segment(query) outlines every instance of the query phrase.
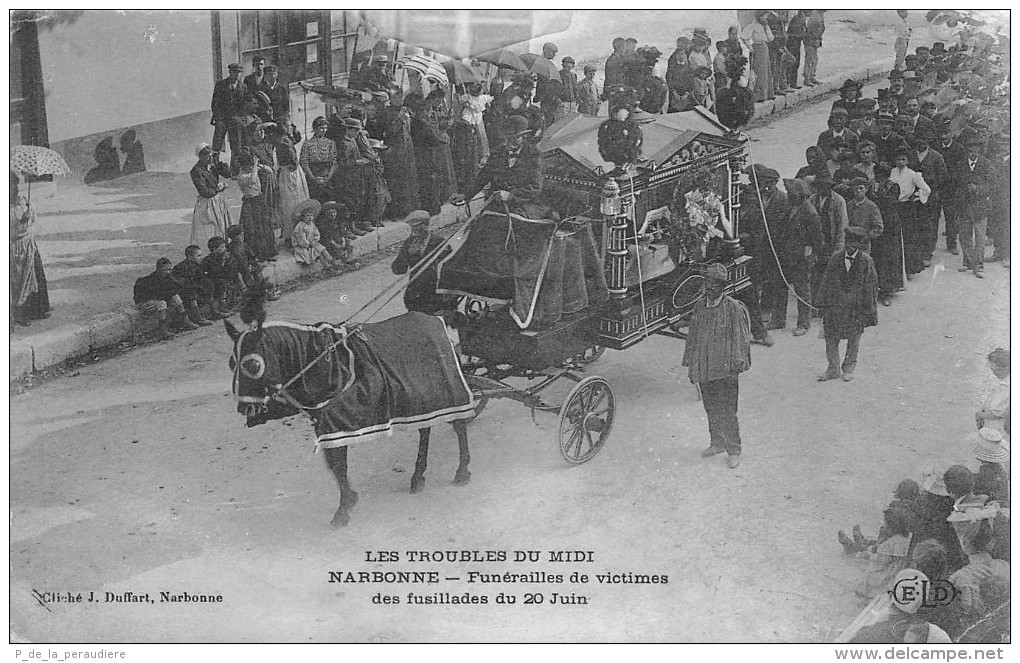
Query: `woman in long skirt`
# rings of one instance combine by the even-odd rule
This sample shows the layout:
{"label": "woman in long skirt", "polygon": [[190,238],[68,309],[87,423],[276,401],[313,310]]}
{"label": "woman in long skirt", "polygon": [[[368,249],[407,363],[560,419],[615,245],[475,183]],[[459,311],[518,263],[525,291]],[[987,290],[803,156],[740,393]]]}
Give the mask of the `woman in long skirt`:
{"label": "woman in long skirt", "polygon": [[208,144],[202,143],[195,148],[199,160],[189,173],[198,195],[193,212],[191,238],[191,244],[203,247],[207,246],[208,239],[214,236],[225,237],[227,229],[233,224],[225,194],[227,184],[219,182],[221,177],[229,179],[231,175],[229,167],[218,160]]}
{"label": "woman in long skirt", "polygon": [[250,151],[242,151],[238,158],[239,172],[237,180],[243,199],[240,215],[240,224],[244,230],[245,242],[253,251],[259,261],[276,261],[277,249],[271,217],[263,193],[263,187],[268,181],[272,170],[259,162]]}
{"label": "woman in long skirt", "polygon": [[889,306],[893,295],[904,287],[903,239],[901,225],[898,212],[900,192],[899,186],[889,181],[890,167],[881,163],[874,166],[875,183],[868,195],[878,206],[882,216],[883,228],[882,234],[872,241],[872,255],[878,275],[879,287],[879,299],[883,305]]}
{"label": "woman in long skirt", "polygon": [[11,316],[14,322],[23,326],[29,326],[32,319],[42,319],[50,317],[50,307],[47,284],[40,255],[35,241],[32,227],[35,221],[35,211],[19,194],[19,178],[13,171],[10,175],[10,274]]}
{"label": "woman in long skirt", "polygon": [[387,148],[381,155],[384,167],[384,176],[391,195],[391,201],[386,210],[384,217],[392,219],[402,219],[412,211],[420,208],[418,175],[414,149],[411,137],[411,117],[408,109],[403,106],[403,92],[399,86],[391,86],[389,91],[390,105],[382,110],[383,139]]}
{"label": "woman in long skirt", "polygon": [[275,147],[275,152],[278,165],[277,176],[279,182],[281,234],[285,242],[289,244],[293,228],[292,212],[296,205],[310,198],[308,187],[304,171],[298,164],[297,152],[291,138],[284,134],[284,130],[276,126],[268,134]]}
{"label": "woman in long skirt", "polygon": [[266,134],[274,124],[270,123],[261,123],[255,128],[254,135],[253,155],[257,158],[259,163],[268,167],[270,172],[259,176],[262,181],[263,195],[274,230],[279,237],[287,223],[283,218],[280,189],[275,167],[275,146]]}
{"label": "woman in long skirt", "polygon": [[422,207],[434,215],[439,213],[443,204],[455,191],[456,184],[449,144],[450,140],[444,128],[441,128],[439,115],[425,103],[421,96],[413,93],[408,96],[407,102],[412,114],[411,131],[419,178],[419,194]]}

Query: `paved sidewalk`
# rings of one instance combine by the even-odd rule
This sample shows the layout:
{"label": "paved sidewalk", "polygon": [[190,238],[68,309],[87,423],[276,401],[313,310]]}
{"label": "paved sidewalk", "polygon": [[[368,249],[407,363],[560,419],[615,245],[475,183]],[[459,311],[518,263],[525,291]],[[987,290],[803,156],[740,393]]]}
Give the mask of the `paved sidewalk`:
{"label": "paved sidewalk", "polygon": [[[14,379],[82,356],[147,332],[152,326],[132,307],[131,290],[135,279],[152,271],[156,259],[165,255],[176,263],[183,258],[183,249],[189,242],[194,190],[187,173],[145,172],[90,186],[69,186],[58,181],[32,187],[32,200],[38,215],[36,231],[49,283],[53,314],[49,320],[34,321],[31,327],[11,330],[10,377]],[[751,129],[769,121],[775,114],[813,101],[839,88],[845,78],[871,79],[886,74],[891,67],[891,56],[863,65],[851,66],[815,88],[807,88],[759,105]],[[356,254],[372,261],[371,255],[403,241],[409,232],[403,223],[389,223],[383,228],[356,241]],[[266,273],[279,284],[290,283],[312,273],[294,262],[290,251],[282,251],[276,263],[270,263]],[[440,227],[466,219],[466,209],[446,205],[441,215]],[[240,198],[235,186],[228,188],[228,196],[235,219],[239,216]]]}

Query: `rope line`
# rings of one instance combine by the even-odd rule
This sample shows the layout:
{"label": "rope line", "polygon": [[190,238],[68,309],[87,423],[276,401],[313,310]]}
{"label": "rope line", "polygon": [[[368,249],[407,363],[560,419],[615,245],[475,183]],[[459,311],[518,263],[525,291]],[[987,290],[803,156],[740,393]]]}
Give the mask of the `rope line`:
{"label": "rope line", "polygon": [[[773,241],[767,218],[756,171],[751,167],[751,171],[757,198],[759,203],[762,221],[773,257],[775,257],[778,270],[783,281],[787,287],[787,297],[790,289],[793,290],[795,298],[813,310],[819,310],[810,302],[806,301],[797,293],[796,289],[788,280],[783,270],[782,265]],[[753,166],[753,159],[751,155],[750,142],[748,140],[748,156]]]}

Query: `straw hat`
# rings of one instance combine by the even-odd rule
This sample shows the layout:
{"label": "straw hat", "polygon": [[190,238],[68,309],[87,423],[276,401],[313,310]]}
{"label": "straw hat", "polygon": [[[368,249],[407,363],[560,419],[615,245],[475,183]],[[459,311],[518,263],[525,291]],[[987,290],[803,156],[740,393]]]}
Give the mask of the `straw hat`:
{"label": "straw hat", "polygon": [[211,150],[209,143],[201,142],[196,146],[195,151],[195,156],[200,156],[206,150]]}
{"label": "straw hat", "polygon": [[996,463],[1004,463],[1010,460],[1010,449],[1001,432],[993,428],[986,427],[968,435],[965,439],[964,444],[965,448],[972,453],[975,458],[981,461]]}
{"label": "straw hat", "polygon": [[308,210],[312,211],[314,216],[318,216],[321,210],[321,205],[317,200],[309,199],[297,204],[293,209],[291,213],[292,219],[296,222],[300,219],[303,213]]}

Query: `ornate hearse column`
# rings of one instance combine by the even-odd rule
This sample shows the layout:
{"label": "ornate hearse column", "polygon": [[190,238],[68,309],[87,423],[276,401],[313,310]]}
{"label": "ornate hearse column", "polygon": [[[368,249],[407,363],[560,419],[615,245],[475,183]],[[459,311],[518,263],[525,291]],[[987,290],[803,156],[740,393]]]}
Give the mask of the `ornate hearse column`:
{"label": "ornate hearse column", "polygon": [[724,251],[728,258],[735,259],[743,255],[744,251],[740,244],[739,236],[741,203],[740,202],[740,194],[745,178],[743,171],[746,166],[747,154],[746,143],[749,139],[745,134],[741,134],[740,139],[744,146],[740,153],[734,155],[729,158],[726,165],[728,177],[727,213],[733,227],[734,238],[724,238],[723,243]]}
{"label": "ornate hearse column", "polygon": [[631,196],[621,196],[620,187],[616,180],[610,177],[603,186],[601,197],[601,210],[608,233],[606,252],[608,268],[607,280],[611,299],[621,300],[626,297],[625,277],[627,253],[626,235],[629,227],[628,221],[633,202]]}

